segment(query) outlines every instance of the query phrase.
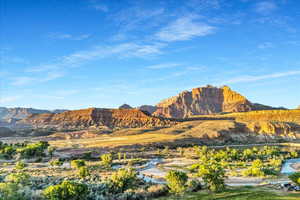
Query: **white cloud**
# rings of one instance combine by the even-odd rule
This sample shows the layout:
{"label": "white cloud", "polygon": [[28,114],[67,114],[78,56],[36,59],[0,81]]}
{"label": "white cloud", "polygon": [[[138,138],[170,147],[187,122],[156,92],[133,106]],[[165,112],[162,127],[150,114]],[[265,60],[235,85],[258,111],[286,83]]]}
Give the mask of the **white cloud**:
{"label": "white cloud", "polygon": [[1,104],[13,102],[19,99],[21,97],[17,96],[10,96],[6,97],[0,97],[0,102]]}
{"label": "white cloud", "polygon": [[205,36],[213,33],[215,29],[215,27],[213,27],[204,23],[196,22],[197,16],[192,15],[179,18],[165,27],[163,28],[155,35],[159,40],[168,42],[177,41],[189,40],[195,37]]}
{"label": "white cloud", "polygon": [[64,76],[64,73],[62,72],[58,72],[52,71],[50,72],[49,72],[40,77],[36,77],[30,76],[32,77],[26,76],[16,77],[12,78],[13,82],[12,80],[11,85],[16,86],[22,86],[34,83],[40,83],[50,81],[55,79],[60,78]]}
{"label": "white cloud", "polygon": [[28,84],[34,81],[35,79],[31,77],[23,76],[21,77],[17,77],[13,78],[13,80],[12,85],[16,86],[20,86]]}
{"label": "white cloud", "polygon": [[96,4],[94,5],[91,6],[91,7],[99,11],[106,12],[110,11],[109,10],[107,6],[106,5]]}
{"label": "white cloud", "polygon": [[285,77],[289,76],[300,75],[300,70],[295,70],[297,71],[291,71],[276,73],[269,74],[257,76],[244,76],[231,79],[224,82],[221,84],[228,84],[244,82],[253,82],[262,80],[278,78]]}
{"label": "white cloud", "polygon": [[47,36],[52,39],[65,40],[83,40],[88,38],[92,35],[88,34],[75,35],[64,33],[52,33]]}
{"label": "white cloud", "polygon": [[262,1],[264,2],[260,2],[256,4],[255,9],[256,12],[263,15],[267,15],[271,13],[277,9],[277,5],[273,2],[269,1]]}
{"label": "white cloud", "polygon": [[148,66],[145,68],[150,69],[159,69],[172,68],[177,67],[183,65],[179,63],[162,63],[164,64],[160,64]]}
{"label": "white cloud", "polygon": [[26,71],[29,72],[40,72],[54,70],[56,71],[62,68],[66,68],[75,67],[79,66],[89,61],[100,59],[112,56],[115,56],[119,58],[132,57],[141,57],[157,55],[162,53],[161,49],[166,45],[162,43],[147,44],[127,43],[122,43],[122,44],[107,46],[97,46],[93,48],[87,50],[81,51],[76,52],[69,55],[60,57],[57,61],[50,64],[44,64],[28,68]]}

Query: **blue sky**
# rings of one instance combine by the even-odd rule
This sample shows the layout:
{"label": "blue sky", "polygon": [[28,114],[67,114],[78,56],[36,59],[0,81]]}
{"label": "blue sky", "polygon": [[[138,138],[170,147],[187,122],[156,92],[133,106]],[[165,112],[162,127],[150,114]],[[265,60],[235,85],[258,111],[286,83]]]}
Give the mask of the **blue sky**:
{"label": "blue sky", "polygon": [[73,109],[91,107],[117,107],[125,102],[135,107],[144,104],[154,104],[181,91],[210,84],[220,86],[225,84],[244,95],[251,101],[274,106],[282,106],[293,108],[300,104],[300,2],[296,0],[169,0],[162,1],[150,0],[145,1],[105,0],[50,0],[46,1],[36,0],[0,0],[1,13],[0,50],[0,105],[10,107],[20,106],[51,109],[60,108]]}

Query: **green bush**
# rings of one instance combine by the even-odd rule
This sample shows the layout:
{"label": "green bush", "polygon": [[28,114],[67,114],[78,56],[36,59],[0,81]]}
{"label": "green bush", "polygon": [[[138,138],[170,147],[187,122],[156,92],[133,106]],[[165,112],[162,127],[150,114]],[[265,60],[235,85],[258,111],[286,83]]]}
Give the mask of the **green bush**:
{"label": "green bush", "polygon": [[109,185],[110,183],[110,189],[111,193],[119,193],[123,192],[128,189],[134,188],[138,179],[137,178],[137,173],[132,169],[120,169],[116,172],[114,172],[110,178]]}
{"label": "green bush", "polygon": [[166,178],[167,184],[171,192],[176,194],[183,193],[185,192],[187,188],[186,185],[188,179],[188,175],[187,177],[186,173],[180,171],[170,170],[166,176]]}
{"label": "green bush", "polygon": [[43,195],[46,199],[53,200],[85,200],[88,194],[88,189],[87,185],[80,183],[73,182],[69,181],[63,181],[62,183],[57,185],[53,185],[48,187],[43,191]]}
{"label": "green bush", "polygon": [[21,158],[25,158],[40,157],[45,156],[44,150],[45,151],[49,145],[47,142],[41,141],[36,143],[31,144],[27,144],[25,147],[19,148],[15,151],[20,154]]}
{"label": "green bush", "polygon": [[300,186],[300,172],[295,172],[297,173],[294,173],[288,176],[289,179],[297,185]]}
{"label": "green bush", "polygon": [[102,165],[108,168],[110,168],[112,164],[113,158],[112,159],[112,154],[103,154],[102,156],[101,154],[100,160],[101,158]]}
{"label": "green bush", "polygon": [[243,175],[246,176],[262,177],[265,176],[263,165],[263,162],[261,160],[257,159],[253,161],[251,166],[247,169],[242,172]]}
{"label": "green bush", "polygon": [[19,188],[18,184],[12,183],[0,183],[0,199],[3,200],[28,200],[28,198],[22,194],[20,191],[19,193]]}
{"label": "green bush", "polygon": [[27,173],[19,172],[17,173],[11,173],[5,177],[5,181],[8,182],[18,184],[25,185],[29,184],[29,181],[30,177]]}
{"label": "green bush", "polygon": [[187,183],[187,190],[190,192],[195,192],[201,190],[202,186],[201,187],[201,182],[197,180],[189,180]]}
{"label": "green bush", "polygon": [[83,166],[84,167],[80,167],[78,172],[79,176],[79,177],[84,178],[90,175],[88,168]]}
{"label": "green bush", "polygon": [[64,162],[62,161],[63,160],[58,159],[50,161],[50,165],[53,166],[59,166],[63,165]]}
{"label": "green bush", "polygon": [[74,168],[79,169],[81,167],[85,166],[85,161],[83,160],[72,160],[71,162],[71,166]]}
{"label": "green bush", "polygon": [[26,167],[26,163],[25,163],[22,161],[18,161],[15,166],[15,169],[21,170],[25,168]]}
{"label": "green bush", "polygon": [[217,161],[211,160],[211,161],[201,164],[198,170],[198,176],[202,177],[203,180],[209,190],[216,192],[220,192],[224,190],[225,188],[225,180],[226,176],[225,175],[225,171],[223,168]]}

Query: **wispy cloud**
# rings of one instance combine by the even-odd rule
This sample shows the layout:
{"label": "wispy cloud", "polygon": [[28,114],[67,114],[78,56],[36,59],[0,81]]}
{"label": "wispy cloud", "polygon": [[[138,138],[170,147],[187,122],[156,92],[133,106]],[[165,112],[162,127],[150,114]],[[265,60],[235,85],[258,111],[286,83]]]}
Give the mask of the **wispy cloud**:
{"label": "wispy cloud", "polygon": [[26,71],[29,72],[40,72],[52,70],[58,70],[62,68],[66,68],[75,67],[79,66],[89,61],[106,58],[106,57],[115,56],[119,58],[134,57],[142,57],[151,56],[155,55],[162,54],[162,48],[166,45],[162,43],[145,44],[129,43],[121,43],[123,44],[104,46],[97,46],[93,48],[87,50],[81,51],[76,52],[69,55],[63,56],[57,59],[57,61],[50,64],[44,64],[28,68]]}
{"label": "wispy cloud", "polygon": [[146,67],[146,69],[155,69],[153,70],[158,69],[173,68],[175,67],[182,66],[182,64],[178,63],[162,63],[164,64],[151,65]]}
{"label": "wispy cloud", "polygon": [[255,5],[255,11],[260,14],[265,15],[267,15],[271,13],[276,10],[277,10],[277,6],[274,2],[270,1],[262,1],[264,2],[260,2]]}
{"label": "wispy cloud", "polygon": [[58,72],[52,71],[45,74],[42,74],[44,75],[39,77],[33,76],[27,76],[13,77],[12,80],[11,85],[16,86],[22,86],[35,83],[41,83],[53,80],[59,78],[63,77],[64,75],[64,73],[62,72]]}
{"label": "wispy cloud", "polygon": [[110,11],[109,10],[107,6],[105,5],[97,4],[95,4],[91,6],[93,8],[99,11],[106,12]]}
{"label": "wispy cloud", "polygon": [[12,83],[12,85],[16,86],[20,86],[28,84],[34,81],[35,79],[31,77],[23,76],[21,77],[14,77]]}
{"label": "wispy cloud", "polygon": [[[116,30],[117,30],[116,34],[112,36],[112,40],[117,41],[136,38],[135,32],[148,31],[146,32],[152,31],[152,29],[157,27],[161,24],[164,23],[167,18],[165,11],[165,9],[160,7],[152,9],[146,9],[136,5],[131,7],[124,9],[110,15],[108,18],[112,21],[117,25]],[[139,39],[141,36],[139,33]]]}
{"label": "wispy cloud", "polygon": [[64,33],[52,33],[47,36],[52,39],[65,40],[83,40],[88,38],[92,35],[88,34],[75,35]]}
{"label": "wispy cloud", "polygon": [[189,6],[193,9],[201,10],[206,9],[211,9],[211,8],[215,9],[219,9],[221,7],[220,2],[219,0],[187,0],[186,2],[188,6]]}
{"label": "wispy cloud", "polygon": [[189,15],[191,16],[187,16],[179,18],[165,27],[163,28],[155,35],[159,40],[168,42],[177,41],[189,40],[195,37],[205,36],[214,33],[215,29],[215,27],[209,25],[202,22],[197,22],[198,17],[194,15]]}
{"label": "wispy cloud", "polygon": [[8,96],[6,97],[0,97],[0,102],[1,104],[14,102],[15,101],[19,99],[21,97],[19,96]]}
{"label": "wispy cloud", "polygon": [[225,81],[222,83],[220,84],[229,84],[245,82],[253,82],[263,80],[278,78],[290,76],[300,75],[300,70],[295,70],[297,71],[291,71],[276,73],[268,74],[264,75],[252,76],[244,76],[238,77]]}

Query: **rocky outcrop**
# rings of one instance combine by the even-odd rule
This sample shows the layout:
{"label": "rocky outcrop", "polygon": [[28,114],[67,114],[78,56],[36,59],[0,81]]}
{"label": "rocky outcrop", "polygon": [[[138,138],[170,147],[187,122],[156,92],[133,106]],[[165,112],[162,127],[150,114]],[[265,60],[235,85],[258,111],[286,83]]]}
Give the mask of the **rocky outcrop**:
{"label": "rocky outcrop", "polygon": [[38,128],[54,128],[59,130],[66,129],[75,129],[98,128],[103,126],[112,128],[121,127],[119,128],[148,127],[156,127],[167,126],[175,123],[168,120],[164,120],[156,117],[153,117],[137,109],[110,109],[90,108],[81,110],[67,111],[62,113],[56,114],[51,113],[41,114],[34,114],[23,120],[20,123],[33,125],[31,127]]}
{"label": "rocky outcrop", "polygon": [[119,109],[132,109],[132,107],[131,106],[127,104],[124,104],[120,106]]}
{"label": "rocky outcrop", "polygon": [[154,113],[157,109],[157,107],[156,106],[148,105],[143,105],[137,108],[140,110],[145,111],[149,113],[150,114]]}
{"label": "rocky outcrop", "polygon": [[67,110],[59,110],[59,109],[51,111],[49,110],[45,110],[30,108],[24,108],[20,107],[12,108],[0,107],[0,120],[5,121],[13,120],[14,119],[16,120],[23,119],[33,114],[50,113],[60,113],[65,111]]}
{"label": "rocky outcrop", "polygon": [[190,91],[185,91],[176,96],[172,97],[161,102],[157,104],[157,110],[153,114],[156,116],[160,116],[170,118],[187,118],[194,115],[202,115],[219,113],[226,112],[244,112],[253,110],[266,109],[272,109],[272,107],[264,106],[260,104],[253,104],[242,95],[232,90],[227,86],[219,88],[207,85],[206,87],[195,88]]}

